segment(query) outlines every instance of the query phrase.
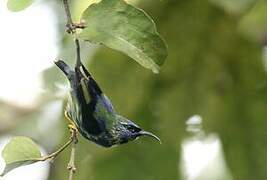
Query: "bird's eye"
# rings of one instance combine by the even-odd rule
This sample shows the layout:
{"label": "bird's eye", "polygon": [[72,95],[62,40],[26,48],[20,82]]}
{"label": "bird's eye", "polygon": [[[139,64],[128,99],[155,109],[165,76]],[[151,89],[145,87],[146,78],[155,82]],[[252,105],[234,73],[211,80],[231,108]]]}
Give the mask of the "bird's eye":
{"label": "bird's eye", "polygon": [[127,128],[127,129],[133,133],[138,132],[141,130],[140,128],[132,125],[128,125]]}

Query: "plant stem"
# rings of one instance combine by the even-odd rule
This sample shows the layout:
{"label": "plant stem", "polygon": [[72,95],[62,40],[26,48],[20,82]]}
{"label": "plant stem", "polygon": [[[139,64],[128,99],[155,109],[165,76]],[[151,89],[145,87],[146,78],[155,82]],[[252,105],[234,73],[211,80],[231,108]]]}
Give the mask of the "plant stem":
{"label": "plant stem", "polygon": [[[66,26],[67,28],[67,32],[74,35],[75,36],[76,54],[77,57],[76,62],[76,67],[78,67],[82,65],[81,61],[80,52],[80,46],[79,41],[76,36],[76,28],[80,26],[77,26],[73,23],[71,14],[68,2],[68,0],[63,0],[63,3],[67,19],[67,23]],[[75,129],[71,129],[72,135],[71,140],[72,146],[71,150],[70,159],[67,168],[69,171],[69,180],[73,180],[73,176],[76,170],[75,163],[75,157],[76,145],[78,142],[77,133],[78,133],[76,129],[74,128]]]}
{"label": "plant stem", "polygon": [[72,143],[71,153],[69,162],[67,168],[69,171],[69,180],[72,180],[74,174],[76,170],[75,165],[75,158],[76,144],[78,143],[77,132],[75,129],[71,129],[71,133],[72,133],[69,141],[66,143],[59,149],[55,152],[47,156],[43,157],[37,160],[40,161],[45,161],[49,159],[53,159],[55,158]]}
{"label": "plant stem", "polygon": [[68,0],[63,0],[63,3],[67,19],[67,23],[66,25],[68,29],[67,30],[68,33],[74,33],[75,31],[75,26],[74,28],[72,18],[68,2]]}
{"label": "plant stem", "polygon": [[76,130],[75,133],[75,134],[73,138],[71,151],[70,158],[67,169],[69,170],[69,180],[72,180],[73,178],[73,176],[76,170],[75,163],[75,157],[76,145],[78,141],[77,138]]}
{"label": "plant stem", "polygon": [[40,161],[45,161],[49,159],[54,159],[55,158],[64,150],[74,141],[72,137],[71,137],[69,141],[63,145],[63,146],[53,153],[47,156],[41,158]]}
{"label": "plant stem", "polygon": [[[67,19],[67,25],[66,23],[67,31],[67,32],[75,35],[75,40],[76,50],[77,58],[76,63],[76,67],[79,67],[81,64],[80,50],[80,46],[79,41],[75,34],[76,34],[76,29],[76,25],[73,23],[71,14],[68,2],[68,0],[63,0],[64,7]],[[78,28],[79,26],[79,25],[77,26]]]}

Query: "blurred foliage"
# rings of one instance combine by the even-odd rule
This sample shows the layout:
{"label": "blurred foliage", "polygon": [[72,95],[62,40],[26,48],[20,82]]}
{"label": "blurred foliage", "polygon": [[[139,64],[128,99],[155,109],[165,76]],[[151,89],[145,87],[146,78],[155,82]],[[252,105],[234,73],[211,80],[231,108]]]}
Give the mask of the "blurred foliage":
{"label": "blurred foliage", "polygon": [[[100,85],[113,102],[117,110],[147,129],[152,130],[161,137],[163,144],[159,145],[152,142],[147,139],[141,139],[133,143],[110,149],[103,149],[81,138],[78,148],[78,154],[76,179],[94,179],[99,180],[114,179],[119,180],[126,179],[130,180],[141,179],[151,180],[180,179],[178,168],[181,141],[186,135],[184,121],[193,114],[199,114],[203,117],[205,130],[209,132],[217,132],[222,141],[226,160],[234,180],[267,179],[267,170],[264,164],[267,158],[264,154],[267,148],[265,139],[267,91],[266,76],[262,63],[262,50],[260,45],[261,39],[248,37],[262,37],[265,32],[264,28],[258,29],[256,27],[265,27],[265,20],[258,20],[259,24],[252,19],[265,17],[256,13],[263,13],[267,14],[263,7],[251,1],[228,4],[224,1],[219,2],[225,4],[223,8],[213,1],[198,1],[194,0],[180,1],[175,0],[155,1],[149,0],[138,5],[143,8],[154,18],[160,32],[166,40],[169,47],[169,56],[159,75],[155,75],[141,68],[127,57],[104,47],[98,49],[94,56],[86,59],[90,63],[89,68]],[[64,179],[67,173],[64,169],[68,159],[68,151],[55,162],[52,170],[51,179]],[[253,36],[243,36],[248,33]],[[254,10],[259,8],[263,11]],[[256,3],[265,3],[260,1]],[[225,9],[230,7],[229,11]]]}
{"label": "blurred foliage", "polygon": [[[153,74],[148,70],[144,69],[124,55],[104,47],[98,47],[82,44],[83,61],[87,63],[89,69],[104,91],[111,99],[117,111],[139,124],[146,130],[150,130],[161,137],[163,144],[159,145],[148,139],[143,138],[131,143],[109,149],[102,148],[82,138],[79,139],[77,154],[77,172],[74,179],[115,180],[145,180],[180,180],[180,174],[178,165],[181,145],[182,140],[186,137],[185,124],[186,119],[194,114],[200,114],[203,118],[205,131],[216,133],[221,139],[226,161],[234,180],[267,179],[266,155],[267,145],[266,130],[267,80],[266,71],[263,66],[262,45],[266,43],[267,21],[267,5],[265,0],[208,0],[204,1],[192,0],[166,0],[162,1],[146,0],[139,2],[138,6],[146,10],[153,18],[157,25],[159,33],[163,36],[169,47],[169,56],[158,75]],[[61,83],[66,82],[63,76],[54,68],[50,68],[44,74],[45,87],[48,91],[44,101],[48,101],[56,95],[57,89],[54,83]],[[50,180],[66,179],[67,175],[66,166],[70,153],[67,151],[58,157],[51,167]],[[68,37],[63,36],[61,41],[62,49],[59,57],[74,64],[74,48],[73,41]],[[59,22],[64,22],[61,6],[53,6],[58,15]],[[84,1],[76,1],[72,5],[76,12],[82,8]],[[69,134],[66,129],[61,145],[67,139]],[[60,32],[64,33],[64,23],[60,23],[59,28]],[[67,129],[63,119],[60,127]],[[80,13],[76,13],[75,18],[79,19]]]}
{"label": "blurred foliage", "polygon": [[266,14],[267,8],[267,1],[265,0],[261,0],[253,6],[252,7],[249,12],[246,13],[242,18],[239,23],[239,28],[241,32],[250,38],[256,40],[265,44],[266,43],[267,21],[267,12]]}
{"label": "blurred foliage", "polygon": [[37,109],[33,108],[26,108],[18,106],[13,104],[0,101],[0,124],[1,122],[0,130],[0,134],[4,134],[8,132],[22,122],[24,122],[25,119],[24,118],[29,116],[33,113],[36,112]]}
{"label": "blurred foliage", "polygon": [[23,10],[29,6],[33,3],[33,0],[18,0],[20,1],[16,0],[8,0],[7,5],[7,6],[10,11],[14,11],[15,12]]}
{"label": "blurred foliage", "polygon": [[244,11],[248,10],[257,0],[209,0],[213,3],[222,8],[226,11],[233,14],[239,14],[243,12]]}

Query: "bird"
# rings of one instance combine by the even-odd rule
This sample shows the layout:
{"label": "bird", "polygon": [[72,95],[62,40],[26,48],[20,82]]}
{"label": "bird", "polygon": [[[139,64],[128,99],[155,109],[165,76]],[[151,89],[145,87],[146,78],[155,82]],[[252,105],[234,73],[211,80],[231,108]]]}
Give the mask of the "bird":
{"label": "bird", "polygon": [[130,120],[117,113],[108,97],[105,95],[97,83],[82,63],[79,57],[73,70],[62,60],[55,61],[56,66],[64,73],[68,80],[70,85],[70,91],[66,108],[65,115],[73,124],[77,130],[82,136],[91,141],[101,146],[106,147],[110,147],[116,145],[124,144],[131,141],[137,139],[142,136],[146,136],[151,137],[160,142],[162,141],[159,138],[151,132],[145,131],[139,126]]}

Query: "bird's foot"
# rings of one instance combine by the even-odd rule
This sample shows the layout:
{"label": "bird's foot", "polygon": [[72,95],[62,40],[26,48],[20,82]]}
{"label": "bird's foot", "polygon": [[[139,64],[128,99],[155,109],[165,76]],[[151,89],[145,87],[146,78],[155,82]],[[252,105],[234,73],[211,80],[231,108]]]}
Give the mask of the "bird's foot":
{"label": "bird's foot", "polygon": [[78,130],[76,126],[77,125],[71,124],[68,125],[69,130],[71,133],[71,134],[79,132],[78,131]]}
{"label": "bird's foot", "polygon": [[78,138],[77,137],[78,131],[77,127],[73,121],[69,116],[67,111],[65,110],[64,114],[66,119],[67,119],[69,124],[68,125],[69,130],[71,134],[71,137],[70,138],[74,141],[75,145],[78,141]]}
{"label": "bird's foot", "polygon": [[73,124],[69,124],[68,127],[71,134],[71,137],[70,137],[75,144],[79,143],[78,142],[78,139],[77,135],[78,131],[77,127]]}
{"label": "bird's foot", "polygon": [[69,123],[70,124],[74,124],[72,119],[70,118],[68,113],[66,109],[64,112],[65,119],[66,118]]}

